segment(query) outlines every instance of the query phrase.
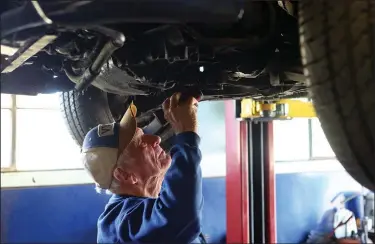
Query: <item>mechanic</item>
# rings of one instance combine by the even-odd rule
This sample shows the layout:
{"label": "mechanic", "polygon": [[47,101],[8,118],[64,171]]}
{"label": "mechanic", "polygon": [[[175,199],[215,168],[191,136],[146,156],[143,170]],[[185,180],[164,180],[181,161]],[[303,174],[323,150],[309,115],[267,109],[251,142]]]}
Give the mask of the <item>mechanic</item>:
{"label": "mechanic", "polygon": [[84,166],[99,188],[108,190],[113,194],[100,217],[97,224],[98,229],[97,242],[102,243],[145,242],[162,243],[172,242],[177,243],[205,243],[204,237],[201,233],[201,211],[203,206],[202,185],[202,178],[200,165],[201,159],[201,153],[199,148],[200,138],[197,133],[197,112],[198,102],[195,98],[191,97],[184,102],[180,102],[181,93],[176,93],[163,103],[164,116],[176,133],[175,142],[169,156],[160,146],[160,137],[146,134],[135,124],[136,109],[135,105],[130,105],[124,116],[119,123],[99,125],[88,132],[84,140],[82,151]]}

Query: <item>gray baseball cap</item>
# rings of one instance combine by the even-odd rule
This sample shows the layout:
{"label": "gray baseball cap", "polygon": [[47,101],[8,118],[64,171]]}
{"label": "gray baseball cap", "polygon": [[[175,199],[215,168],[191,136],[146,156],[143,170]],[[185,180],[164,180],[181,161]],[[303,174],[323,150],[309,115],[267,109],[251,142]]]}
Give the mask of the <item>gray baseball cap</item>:
{"label": "gray baseball cap", "polygon": [[113,172],[116,166],[117,160],[121,153],[125,150],[132,140],[135,134],[137,127],[136,117],[137,109],[135,105],[131,104],[123,117],[119,123],[100,124],[89,131],[85,136],[81,152],[82,156],[82,160],[84,167],[96,184],[98,186],[103,189],[109,189],[113,178]]}

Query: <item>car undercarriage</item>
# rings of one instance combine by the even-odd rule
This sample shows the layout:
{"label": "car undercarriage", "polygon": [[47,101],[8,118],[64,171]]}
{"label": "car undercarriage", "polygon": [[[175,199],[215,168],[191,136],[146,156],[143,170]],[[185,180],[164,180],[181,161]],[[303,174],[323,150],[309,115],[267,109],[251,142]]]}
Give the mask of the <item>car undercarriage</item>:
{"label": "car undercarriage", "polygon": [[[8,35],[3,44],[19,48],[16,54],[2,62],[2,91],[24,94],[43,93],[58,90],[70,89],[72,85],[67,79],[74,82],[79,91],[83,90],[91,84],[103,91],[121,96],[140,96],[155,97],[163,99],[175,92],[186,89],[200,90],[206,100],[232,98],[239,98],[250,96],[256,99],[276,99],[282,97],[305,96],[304,80],[298,42],[297,20],[274,2],[254,2],[244,7],[243,14],[235,21],[222,23],[219,13],[216,20],[212,16],[212,23],[170,23],[164,24],[147,23],[147,18],[141,23],[110,23],[79,28],[67,27],[48,29],[48,35],[45,28],[31,38],[27,30],[16,35]],[[23,81],[19,76],[28,76],[28,83],[34,84],[35,90],[27,88],[21,84],[15,86],[15,80]],[[78,18],[85,14],[78,11],[84,6],[78,6],[75,13],[65,13],[58,17],[68,19],[68,15],[74,15]],[[91,9],[105,8],[116,9],[117,2],[109,3],[102,6],[95,6]],[[41,47],[37,55],[28,57],[28,51],[38,45]],[[108,10],[108,16],[103,16],[103,20],[114,13]],[[57,6],[42,6],[50,10]],[[17,59],[23,56],[23,64]],[[3,26],[10,23],[11,15],[8,21]],[[179,8],[187,7],[181,4]],[[233,11],[229,9],[227,15]],[[74,20],[70,20],[74,26]]]}
{"label": "car undercarriage", "polygon": [[203,93],[202,101],[251,98],[263,102],[273,101],[285,98],[297,98],[310,96],[325,133],[339,160],[353,177],[367,187],[374,188],[375,112],[375,5],[374,0],[303,0],[299,1],[205,0],[179,0],[67,1],[63,0],[49,1],[3,0],[1,11],[1,93],[32,95],[61,92],[61,104],[64,117],[75,140],[79,145],[86,133],[99,123],[111,123],[120,119],[130,102],[135,101],[139,110],[138,121],[145,126],[154,127],[163,140],[169,139],[168,125],[160,112],[162,101],[176,92]]}

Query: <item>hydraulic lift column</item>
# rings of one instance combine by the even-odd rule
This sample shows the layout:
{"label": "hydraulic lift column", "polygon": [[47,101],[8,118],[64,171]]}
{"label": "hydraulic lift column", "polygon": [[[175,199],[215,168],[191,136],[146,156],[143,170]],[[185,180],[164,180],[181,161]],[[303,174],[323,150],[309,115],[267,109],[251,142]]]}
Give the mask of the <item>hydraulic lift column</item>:
{"label": "hydraulic lift column", "polygon": [[316,117],[315,111],[311,102],[294,99],[284,99],[269,103],[270,102],[257,101],[250,99],[244,99],[236,101],[227,101],[225,106],[226,112],[226,154],[227,160],[226,185],[227,217],[227,243],[276,243],[276,222],[275,199],[275,182],[273,148],[273,120],[285,120],[293,118],[312,118]]}
{"label": "hydraulic lift column", "polygon": [[249,203],[250,209],[249,213],[250,219],[250,243],[276,243],[275,230],[275,195],[274,178],[273,141],[273,126],[272,122],[256,122],[246,121],[248,128],[249,154]]}
{"label": "hydraulic lift column", "polygon": [[227,159],[226,187],[227,211],[227,243],[276,243],[275,218],[275,195],[273,159],[273,129],[272,122],[254,122],[250,120],[245,120],[240,118],[241,108],[241,101],[228,101],[226,104],[226,131],[227,143],[226,147]]}

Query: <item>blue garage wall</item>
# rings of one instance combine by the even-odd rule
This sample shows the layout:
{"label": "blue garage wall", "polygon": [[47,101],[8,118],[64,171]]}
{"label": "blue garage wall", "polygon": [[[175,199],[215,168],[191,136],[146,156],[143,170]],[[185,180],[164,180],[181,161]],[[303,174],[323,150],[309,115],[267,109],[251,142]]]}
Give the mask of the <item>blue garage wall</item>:
{"label": "blue garage wall", "polygon": [[[1,242],[12,243],[28,242],[29,243],[53,243],[57,242],[66,243],[96,243],[96,221],[109,197],[108,195],[98,194],[95,191],[93,185],[74,185],[72,186],[46,187],[15,189],[5,189],[1,190]],[[221,178],[206,178],[203,182],[203,192],[205,200],[205,206],[203,212],[203,223],[204,233],[209,236],[209,241],[214,243],[225,242],[226,223],[225,200],[225,180],[222,176]]]}
{"label": "blue garage wall", "polygon": [[203,181],[204,209],[203,207],[203,230],[204,234],[208,236],[207,241],[210,243],[226,243],[226,196],[225,177],[221,177],[219,178],[205,178]]}
{"label": "blue garage wall", "polygon": [[[97,194],[92,185],[76,185],[72,186],[47,187],[14,189],[1,189],[1,241],[9,243],[30,242],[41,243],[64,242],[80,242],[91,243],[96,241],[96,221],[103,208],[109,196]],[[361,186],[345,172],[336,172],[284,173],[276,174],[277,242],[282,243],[297,243],[304,240],[309,231],[315,227],[325,210],[329,208],[329,202],[339,191],[360,190]],[[209,243],[225,243],[226,224],[225,177],[218,178],[205,178],[203,182],[203,192],[205,199],[203,214],[203,230],[209,237]]]}
{"label": "blue garage wall", "polygon": [[361,191],[361,187],[349,174],[343,171],[331,172],[318,172],[290,173],[276,174],[276,188],[277,240],[278,243],[299,243],[305,240],[310,230],[316,227],[322,216],[325,211],[330,208],[330,202],[337,193],[350,190],[357,191]]}
{"label": "blue garage wall", "polygon": [[96,227],[95,223],[108,198],[106,195],[100,195],[96,193],[92,185],[78,185],[76,186],[52,187],[30,188],[6,190],[1,190],[1,234],[2,242],[36,242],[95,242]]}

